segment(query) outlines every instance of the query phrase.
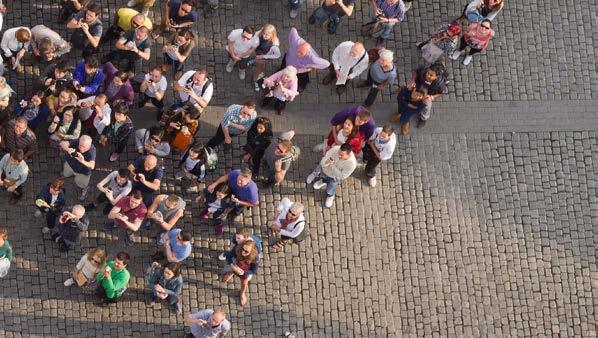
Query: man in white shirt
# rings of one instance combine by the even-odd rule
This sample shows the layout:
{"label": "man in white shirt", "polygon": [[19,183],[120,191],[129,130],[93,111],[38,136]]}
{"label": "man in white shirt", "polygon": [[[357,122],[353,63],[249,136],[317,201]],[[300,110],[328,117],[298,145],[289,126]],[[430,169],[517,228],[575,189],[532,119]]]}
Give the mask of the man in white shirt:
{"label": "man in white shirt", "polygon": [[367,145],[363,149],[363,160],[366,164],[365,171],[370,186],[374,187],[376,184],[376,169],[380,162],[390,159],[394,152],[396,145],[396,135],[394,132],[394,126],[386,125],[381,128],[376,128],[369,140]]}
{"label": "man in white shirt", "polygon": [[270,234],[273,235],[280,233],[280,238],[271,246],[275,249],[279,249],[292,242],[298,243],[305,238],[305,228],[304,205],[298,202],[293,202],[288,198],[284,197],[278,205],[274,216],[272,220],[269,224]]}
{"label": "man in white shirt", "polygon": [[345,41],[338,45],[332,53],[331,62],[328,73],[323,80],[323,84],[327,85],[336,79],[336,91],[339,95],[346,92],[346,86],[347,82],[357,77],[368,68],[369,62],[369,58],[366,50],[363,44],[359,42]]}
{"label": "man in white shirt", "polygon": [[340,183],[351,175],[356,168],[357,162],[351,147],[347,142],[339,146],[337,145],[329,149],[321,160],[319,164],[307,178],[307,184],[311,184],[318,176],[321,179],[313,183],[314,189],[318,190],[326,186],[326,195],[325,205],[328,209],[333,205],[337,187]]}
{"label": "man in white shirt", "polygon": [[160,121],[164,107],[164,97],[168,84],[166,77],[163,75],[163,71],[161,67],[158,66],[153,68],[150,72],[146,74],[143,81],[140,86],[140,92],[143,93],[139,103],[140,108],[145,106],[149,102],[159,109],[157,119]]}
{"label": "man in white shirt", "polygon": [[236,63],[240,61],[239,68],[239,78],[244,81],[245,77],[245,71],[247,67],[247,63],[255,51],[259,44],[259,39],[253,39],[255,31],[253,26],[246,26],[242,29],[236,29],[231,32],[228,37],[228,43],[226,49],[230,58],[225,70],[230,73],[233,69]]}
{"label": "man in white shirt", "polygon": [[29,28],[25,27],[15,27],[5,31],[0,42],[0,47],[2,50],[2,57],[5,63],[10,62],[13,66],[18,65],[26,53],[29,49],[31,37],[31,32]]}
{"label": "man in white shirt", "polygon": [[208,77],[207,69],[203,68],[198,68],[198,69],[185,72],[178,81],[174,83],[174,90],[177,94],[178,99],[183,103],[190,103],[201,112],[206,108],[213,95],[213,83]]}
{"label": "man in white shirt", "polygon": [[99,94],[96,96],[92,96],[78,101],[78,106],[80,106],[79,117],[81,121],[83,128],[88,131],[92,135],[96,134],[101,135],[105,127],[110,124],[112,110],[107,101],[107,96],[104,94]]}

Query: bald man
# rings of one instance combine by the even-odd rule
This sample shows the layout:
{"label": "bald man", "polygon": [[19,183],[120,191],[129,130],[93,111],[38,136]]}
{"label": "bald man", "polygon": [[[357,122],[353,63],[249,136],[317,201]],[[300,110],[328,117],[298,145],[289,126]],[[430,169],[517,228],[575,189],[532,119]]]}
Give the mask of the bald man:
{"label": "bald man", "polygon": [[367,53],[363,44],[359,42],[346,41],[339,44],[334,50],[331,57],[332,62],[328,68],[329,72],[323,80],[323,84],[327,85],[336,79],[336,91],[339,95],[346,92],[346,86],[347,82],[357,77],[368,68],[369,60]]}
{"label": "bald man", "polygon": [[160,188],[161,180],[164,175],[164,171],[163,167],[158,165],[158,160],[155,155],[139,156],[135,161],[128,166],[128,168],[133,178],[133,190],[140,190],[143,195],[143,201],[146,206],[152,205],[156,193]]}
{"label": "bald man", "polygon": [[65,252],[72,248],[72,246],[78,242],[83,232],[86,231],[89,225],[89,219],[85,217],[85,209],[81,204],[76,204],[71,209],[71,211],[66,210],[54,219],[48,219],[47,226],[43,231],[47,229],[53,229],[53,232],[51,236],[52,240],[60,244],[58,251]]}
{"label": "bald man", "polygon": [[86,199],[89,189],[89,184],[92,173],[95,168],[96,153],[96,149],[92,142],[91,136],[86,135],[82,135],[79,140],[61,141],[58,146],[66,153],[65,162],[63,166],[63,176],[66,178],[74,176],[75,183],[81,190],[79,198],[80,202]]}
{"label": "bald man", "polygon": [[286,68],[286,66],[293,66],[297,69],[298,85],[297,91],[301,92],[304,90],[309,82],[309,73],[314,70],[327,68],[330,64],[330,62],[320,57],[310,44],[298,35],[297,29],[293,27],[289,33],[289,48],[283,59],[283,62],[279,70]]}

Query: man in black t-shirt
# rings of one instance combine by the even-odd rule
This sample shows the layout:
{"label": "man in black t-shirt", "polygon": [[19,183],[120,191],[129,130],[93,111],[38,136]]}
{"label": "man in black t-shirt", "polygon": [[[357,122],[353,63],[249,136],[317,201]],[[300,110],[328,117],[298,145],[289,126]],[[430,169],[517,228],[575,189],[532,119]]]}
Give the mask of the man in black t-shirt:
{"label": "man in black t-shirt", "polygon": [[[320,7],[316,8],[312,14],[309,18],[309,23],[312,24],[321,25],[325,20],[329,20],[328,26],[328,30],[331,34],[335,33],[336,29],[336,25],[340,22],[340,18],[344,16],[351,16],[354,8],[355,0],[324,0]],[[335,27],[331,27],[332,24]]]}
{"label": "man in black t-shirt", "polygon": [[100,5],[92,3],[75,15],[67,24],[67,28],[74,30],[71,36],[70,41],[73,48],[78,49],[82,51],[82,56],[85,57],[95,53],[99,44],[103,29],[102,23],[99,18],[101,11]]}
{"label": "man in black t-shirt", "polygon": [[433,100],[445,94],[447,81],[443,65],[439,64],[434,64],[428,67],[421,67],[412,72],[412,76],[406,87],[410,89],[416,89],[423,92],[426,92],[427,94],[424,100],[425,107],[420,114],[417,125],[418,128],[422,127],[430,117],[431,109]]}

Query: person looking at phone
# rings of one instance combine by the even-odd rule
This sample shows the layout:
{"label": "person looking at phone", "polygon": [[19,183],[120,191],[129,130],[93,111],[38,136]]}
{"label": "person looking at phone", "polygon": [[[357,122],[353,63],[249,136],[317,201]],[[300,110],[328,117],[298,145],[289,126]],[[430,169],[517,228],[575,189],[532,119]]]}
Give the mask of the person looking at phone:
{"label": "person looking at phone", "polygon": [[96,149],[92,142],[92,138],[87,135],[82,135],[79,140],[61,141],[58,147],[66,153],[65,160],[63,167],[63,171],[62,175],[66,178],[74,176],[75,183],[81,190],[79,198],[80,201],[84,201],[86,198],[89,191],[89,185],[91,176],[96,164]]}
{"label": "person looking at phone", "polygon": [[99,45],[103,30],[103,25],[100,19],[101,7],[95,3],[90,3],[87,7],[75,15],[67,24],[67,28],[73,30],[70,41],[73,48],[82,51],[82,56],[85,57],[91,55],[96,52]]}
{"label": "person looking at phone", "polygon": [[158,159],[155,155],[139,156],[133,163],[129,164],[128,168],[133,178],[133,189],[141,191],[144,197],[143,203],[147,206],[151,206],[153,202],[156,193],[160,188],[161,180],[164,175],[164,168],[158,165]]}
{"label": "person looking at phone", "polygon": [[105,268],[98,272],[96,279],[98,283],[96,294],[100,297],[102,301],[101,305],[106,305],[117,302],[122,297],[128,286],[130,279],[130,274],[127,268],[131,256],[126,252],[120,251],[113,260],[108,262]]}
{"label": "person looking at phone", "polygon": [[108,214],[114,205],[131,192],[132,188],[132,183],[129,177],[129,171],[125,168],[118,169],[120,170],[113,171],[102,180],[96,186],[100,194],[96,197],[94,201],[86,205],[85,208],[88,212],[92,210],[97,206],[104,204],[103,212],[104,216]]}
{"label": "person looking at phone", "polygon": [[195,70],[191,70],[184,73],[177,82],[174,83],[174,90],[176,94],[176,98],[182,103],[189,103],[195,106],[201,113],[208,105],[213,95],[213,86],[212,82],[208,77],[208,73],[206,68],[198,68]]}

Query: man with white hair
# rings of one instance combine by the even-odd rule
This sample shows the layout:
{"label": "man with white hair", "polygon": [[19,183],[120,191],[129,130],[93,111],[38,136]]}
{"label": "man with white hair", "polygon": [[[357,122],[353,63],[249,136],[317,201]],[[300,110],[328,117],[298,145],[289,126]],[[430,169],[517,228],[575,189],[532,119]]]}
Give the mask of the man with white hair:
{"label": "man with white hair", "polygon": [[51,238],[60,245],[59,249],[61,252],[65,252],[72,248],[72,246],[80,240],[82,232],[86,231],[89,225],[89,221],[87,217],[85,217],[85,209],[81,204],[77,204],[72,207],[71,211],[66,210],[54,219],[48,219],[47,227],[54,230]]}
{"label": "man with white hair", "polygon": [[306,236],[304,210],[304,206],[299,202],[293,202],[286,197],[281,200],[276,209],[275,214],[269,225],[270,233],[271,235],[280,234],[280,238],[275,241],[271,246],[275,249],[279,249],[292,242],[297,243],[303,240]]}
{"label": "man with white hair", "polygon": [[60,149],[66,153],[65,162],[63,166],[63,171],[62,175],[66,178],[74,176],[75,185],[82,189],[79,198],[80,201],[85,201],[89,188],[89,184],[92,172],[95,168],[96,149],[92,142],[91,136],[83,135],[78,140],[62,141],[59,144]]}
{"label": "man with white hair", "polygon": [[364,46],[361,42],[346,41],[339,44],[333,51],[331,59],[331,64],[328,68],[330,72],[323,78],[323,84],[327,85],[336,79],[336,91],[339,95],[346,92],[346,86],[347,82],[358,77],[360,74],[368,68],[369,58]]}
{"label": "man with white hair", "polygon": [[379,91],[383,90],[388,85],[392,85],[396,83],[396,78],[397,76],[396,69],[393,63],[393,52],[386,49],[381,49],[378,53],[379,57],[375,62],[370,65],[367,80],[361,80],[356,85],[357,88],[370,87],[368,95],[363,104],[366,107],[370,107],[375,101]]}

